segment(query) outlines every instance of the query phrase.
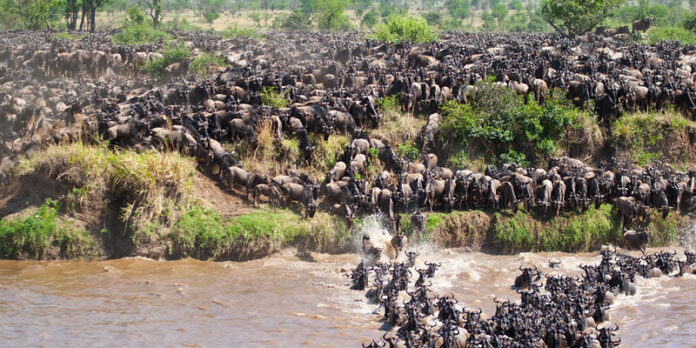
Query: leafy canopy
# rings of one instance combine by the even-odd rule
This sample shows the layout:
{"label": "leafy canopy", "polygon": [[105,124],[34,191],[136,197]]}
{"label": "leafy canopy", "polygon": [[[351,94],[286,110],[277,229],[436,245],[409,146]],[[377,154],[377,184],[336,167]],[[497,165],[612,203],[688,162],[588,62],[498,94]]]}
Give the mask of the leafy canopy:
{"label": "leafy canopy", "polygon": [[405,41],[416,43],[428,43],[436,41],[439,37],[438,31],[434,28],[428,25],[425,19],[404,15],[399,16],[392,16],[387,23],[378,26],[374,34],[374,38],[379,41],[383,41],[393,43],[397,43]]}
{"label": "leafy canopy", "polygon": [[583,34],[592,30],[606,18],[612,15],[613,11],[626,2],[626,0],[543,0],[541,5],[542,13],[548,23],[558,31],[570,34],[577,35]]}

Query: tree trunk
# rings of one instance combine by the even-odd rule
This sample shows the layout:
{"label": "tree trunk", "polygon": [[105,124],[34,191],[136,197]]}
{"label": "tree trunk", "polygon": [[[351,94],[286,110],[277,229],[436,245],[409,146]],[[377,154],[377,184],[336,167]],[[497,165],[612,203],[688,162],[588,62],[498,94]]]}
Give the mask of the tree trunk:
{"label": "tree trunk", "polygon": [[86,1],[83,1],[82,8],[82,14],[79,29],[80,32],[81,30],[82,32],[85,19],[86,12]]}
{"label": "tree trunk", "polygon": [[91,14],[90,12],[91,20],[91,25],[90,32],[93,33],[95,32],[96,23],[95,22],[96,7],[95,2],[96,1],[92,0],[91,3],[92,3],[91,8]]}

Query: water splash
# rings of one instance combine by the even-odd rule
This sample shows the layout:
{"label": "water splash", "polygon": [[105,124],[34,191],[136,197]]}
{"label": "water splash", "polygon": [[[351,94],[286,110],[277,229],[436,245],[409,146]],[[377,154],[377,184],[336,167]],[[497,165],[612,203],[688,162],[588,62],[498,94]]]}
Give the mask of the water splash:
{"label": "water splash", "polygon": [[686,250],[690,250],[692,251],[696,249],[696,224],[693,224],[683,229],[679,235],[679,245]]}

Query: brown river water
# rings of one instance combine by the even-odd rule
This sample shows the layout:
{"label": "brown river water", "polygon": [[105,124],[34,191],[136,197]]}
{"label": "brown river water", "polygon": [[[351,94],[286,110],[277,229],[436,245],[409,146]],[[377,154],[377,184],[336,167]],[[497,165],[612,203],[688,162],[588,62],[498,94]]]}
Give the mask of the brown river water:
{"label": "brown river water", "polygon": [[[166,262],[137,258],[130,258],[97,262],[28,262],[0,261],[0,341],[4,347],[33,346],[85,346],[242,347],[359,347],[361,343],[383,336],[380,307],[365,302],[361,292],[349,290],[347,272],[360,261],[358,254],[333,255],[317,254],[299,259],[293,250],[287,250],[277,255],[250,262],[203,262],[190,259]],[[563,262],[555,271],[578,275],[578,264],[599,263],[599,254],[529,253],[502,256],[456,250],[438,250],[422,245],[415,247],[420,253],[417,268],[426,260],[442,263],[433,280],[433,289],[439,294],[454,293],[466,308],[481,308],[489,314],[494,310],[494,297],[518,299],[517,294],[510,288],[521,264],[534,263],[547,273],[546,263],[553,257]],[[696,275],[679,278],[638,279],[636,297],[619,296],[609,312],[612,320],[620,324],[619,334],[625,347],[696,347]],[[374,236],[382,231],[366,231]]]}

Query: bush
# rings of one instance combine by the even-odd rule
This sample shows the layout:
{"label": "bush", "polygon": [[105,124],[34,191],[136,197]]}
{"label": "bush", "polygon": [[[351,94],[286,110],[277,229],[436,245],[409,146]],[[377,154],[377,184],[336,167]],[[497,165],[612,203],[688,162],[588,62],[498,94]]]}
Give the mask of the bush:
{"label": "bush", "polygon": [[389,112],[395,113],[400,111],[400,104],[397,96],[386,96],[381,98],[376,101],[377,107],[380,110],[384,113],[391,113]]}
{"label": "bush", "polygon": [[[60,207],[58,203],[49,199],[34,213],[26,217],[9,220],[0,219],[0,258],[7,259],[29,258],[34,259],[44,259],[52,249],[67,257],[93,256],[95,243],[90,234],[86,231],[73,228],[65,221],[57,216]],[[54,253],[53,257],[59,256]]]}
{"label": "bush", "polygon": [[648,43],[652,45],[662,41],[677,41],[684,45],[696,45],[696,35],[692,32],[686,29],[679,27],[674,26],[670,27],[660,27],[654,28],[649,30],[647,34],[648,38]]}
{"label": "bush", "polygon": [[161,23],[159,27],[161,31],[181,31],[186,32],[203,31],[202,28],[192,24],[185,18],[180,18],[176,17],[168,22]]}
{"label": "bush", "polygon": [[693,11],[685,15],[680,24],[685,29],[691,31],[696,31],[696,11]]}
{"label": "bush", "polygon": [[221,36],[225,39],[230,39],[242,37],[259,40],[263,37],[260,34],[252,29],[246,28],[240,28],[236,26],[229,26],[221,32]]}
{"label": "bush", "polygon": [[182,44],[171,44],[166,46],[162,52],[163,58],[154,59],[145,63],[142,68],[143,72],[144,72],[155,78],[161,78],[165,68],[170,65],[177,62],[181,62],[185,60],[190,59],[191,55],[187,47]]}
{"label": "bush", "polygon": [[281,15],[276,17],[273,21],[273,27],[278,28],[285,30],[292,30],[307,31],[311,30],[312,26],[311,19],[309,15],[297,10],[288,15]]}
{"label": "bush", "polygon": [[286,91],[278,91],[276,87],[264,87],[262,94],[262,101],[263,105],[270,106],[274,108],[282,108],[287,107]]}
{"label": "bush", "polygon": [[462,104],[452,101],[442,106],[442,113],[444,118],[441,130],[442,142],[452,139],[466,145],[471,140],[478,141],[490,154],[496,156],[498,161],[525,164],[529,161],[536,163],[555,154],[557,150],[556,142],[564,138],[567,127],[584,127],[584,116],[566,98],[560,99],[548,98],[545,104],[541,105],[533,100],[524,101],[524,97],[516,95],[514,91],[502,85],[496,85],[489,81],[478,83],[477,91],[469,95],[469,104]]}
{"label": "bush", "polygon": [[373,36],[375,40],[396,43],[406,41],[416,43],[430,43],[438,40],[439,35],[436,29],[430,26],[424,19],[404,15],[391,17],[387,23],[377,27],[376,31]]}
{"label": "bush", "polygon": [[195,74],[201,75],[207,73],[207,68],[211,66],[219,66],[223,67],[227,65],[225,59],[221,56],[216,54],[205,52],[201,56],[196,58],[191,61],[190,66],[190,71]]}
{"label": "bush", "polygon": [[410,161],[417,161],[420,157],[420,152],[417,147],[413,142],[406,142],[408,143],[398,145],[397,150],[398,155]]}
{"label": "bush", "polygon": [[365,27],[370,28],[374,27],[374,25],[376,25],[378,20],[378,16],[377,12],[373,9],[371,9],[363,15],[362,19],[362,23]]}
{"label": "bush", "polygon": [[112,36],[112,40],[114,44],[133,45],[151,44],[161,40],[166,40],[169,36],[163,31],[154,29],[150,23],[137,23],[130,21],[125,21],[121,26],[118,33]]}

